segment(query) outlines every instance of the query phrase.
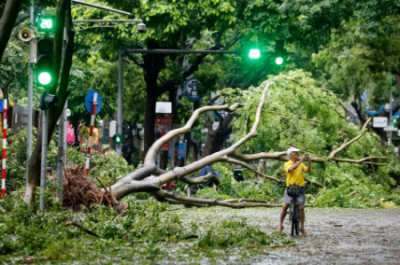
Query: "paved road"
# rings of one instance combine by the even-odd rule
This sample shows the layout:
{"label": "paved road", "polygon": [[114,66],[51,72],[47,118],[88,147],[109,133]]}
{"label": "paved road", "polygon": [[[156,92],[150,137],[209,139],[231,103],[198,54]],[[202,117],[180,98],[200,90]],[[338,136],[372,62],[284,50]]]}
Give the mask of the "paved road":
{"label": "paved road", "polygon": [[[308,231],[308,236],[297,240],[297,245],[290,247],[270,250],[263,256],[257,257],[248,264],[266,265],[273,264],[305,264],[309,265],[316,264],[364,264],[375,264],[400,265],[400,209],[306,209],[306,227]],[[256,225],[266,232],[270,232],[276,228],[279,216],[279,209],[257,209],[229,210],[221,208],[211,208],[206,211],[198,213],[200,218],[214,218],[225,219],[240,217],[246,218],[250,224]],[[286,231],[288,232],[290,224],[286,223]]]}

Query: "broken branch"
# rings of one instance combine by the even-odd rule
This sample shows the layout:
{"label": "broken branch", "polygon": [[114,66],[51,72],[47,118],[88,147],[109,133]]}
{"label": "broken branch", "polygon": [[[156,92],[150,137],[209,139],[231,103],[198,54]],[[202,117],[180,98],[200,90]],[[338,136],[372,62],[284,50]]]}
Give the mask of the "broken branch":
{"label": "broken branch", "polygon": [[242,199],[234,200],[226,200],[210,199],[190,197],[182,196],[175,194],[163,190],[157,191],[157,196],[171,203],[183,204],[186,205],[202,207],[211,206],[221,206],[239,209],[241,208],[262,207],[276,207],[280,205],[270,203],[263,201],[254,201]]}
{"label": "broken branch", "polygon": [[268,176],[261,172],[256,169],[249,164],[245,162],[234,158],[227,156],[223,158],[223,161],[227,161],[226,162],[239,165],[267,179],[277,182],[281,182],[282,181],[272,176]]}
{"label": "broken branch", "polygon": [[352,139],[348,141],[343,143],[340,147],[334,150],[329,154],[328,159],[330,159],[334,158],[337,154],[345,149],[358,140],[365,134],[367,130],[367,126],[370,122],[372,118],[369,118],[364,124],[362,128],[360,133],[357,136]]}

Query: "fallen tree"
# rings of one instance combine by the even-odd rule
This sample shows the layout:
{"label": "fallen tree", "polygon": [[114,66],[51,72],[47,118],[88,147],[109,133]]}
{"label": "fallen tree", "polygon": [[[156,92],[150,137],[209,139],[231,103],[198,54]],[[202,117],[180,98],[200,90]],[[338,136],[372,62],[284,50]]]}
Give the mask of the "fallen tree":
{"label": "fallen tree", "polygon": [[[204,106],[194,111],[190,118],[183,127],[172,130],[157,140],[149,149],[145,157],[143,166],[121,178],[109,187],[97,188],[93,188],[91,192],[88,192],[93,202],[104,203],[111,205],[116,205],[119,200],[125,196],[137,192],[149,192],[159,200],[171,203],[196,206],[222,206],[234,208],[255,207],[271,207],[277,205],[263,201],[256,201],[249,199],[218,200],[214,199],[188,197],[163,190],[162,185],[169,182],[179,180],[198,184],[208,181],[210,176],[187,177],[205,166],[220,162],[240,165],[271,181],[280,182],[278,178],[268,176],[254,168],[249,162],[260,159],[287,160],[286,151],[276,152],[267,152],[251,154],[241,154],[240,147],[253,138],[257,136],[257,130],[259,126],[264,106],[267,100],[268,92],[271,85],[274,81],[265,81],[260,87],[261,92],[251,128],[245,135],[241,137],[229,146],[223,149],[205,156],[197,160],[185,165],[166,170],[159,168],[156,162],[158,154],[164,144],[175,138],[190,132],[200,115],[208,111],[216,111],[223,110],[229,112],[236,112],[239,108],[239,104]],[[327,157],[324,157],[312,154],[311,158],[312,162],[321,163],[334,162],[339,163],[366,164],[373,164],[380,163],[385,157],[371,156],[355,159],[338,157],[337,155],[361,138],[365,133],[370,120],[363,125],[361,132],[355,137],[345,142],[335,149],[331,151]],[[105,194],[112,194],[113,200],[103,200]],[[321,187],[320,183],[314,183]],[[94,197],[93,192],[97,193]]]}

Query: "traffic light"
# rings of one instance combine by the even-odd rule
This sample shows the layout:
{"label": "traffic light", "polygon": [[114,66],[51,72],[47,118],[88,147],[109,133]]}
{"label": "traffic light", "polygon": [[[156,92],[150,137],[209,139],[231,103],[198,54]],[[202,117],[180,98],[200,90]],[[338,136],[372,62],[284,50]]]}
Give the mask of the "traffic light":
{"label": "traffic light", "polygon": [[49,12],[45,13],[44,12],[39,14],[36,20],[36,30],[39,35],[38,37],[37,52],[37,60],[36,64],[34,68],[34,80],[37,87],[39,89],[47,91],[52,91],[57,83],[57,76],[54,67],[54,58],[53,54],[54,40],[54,36],[56,32],[57,28],[57,23],[56,16]]}
{"label": "traffic light", "polygon": [[257,60],[261,58],[261,50],[258,48],[250,48],[248,52],[248,58],[252,60]]}
{"label": "traffic light", "polygon": [[34,70],[34,74],[36,86],[40,89],[46,90],[50,90],[55,87],[56,81],[56,75],[54,71],[53,52],[53,38],[43,38],[38,41],[38,45],[37,62]]}
{"label": "traffic light", "polygon": [[283,57],[278,56],[278,57],[275,58],[275,64],[277,65],[281,65],[285,62],[284,61]]}
{"label": "traffic light", "polygon": [[118,145],[122,143],[122,136],[118,134],[115,134],[114,138],[114,142],[117,146]]}
{"label": "traffic light", "polygon": [[50,35],[54,36],[55,33],[57,28],[57,20],[55,15],[51,13],[42,13],[41,15],[40,13],[36,20],[36,26],[37,32],[41,34]]}

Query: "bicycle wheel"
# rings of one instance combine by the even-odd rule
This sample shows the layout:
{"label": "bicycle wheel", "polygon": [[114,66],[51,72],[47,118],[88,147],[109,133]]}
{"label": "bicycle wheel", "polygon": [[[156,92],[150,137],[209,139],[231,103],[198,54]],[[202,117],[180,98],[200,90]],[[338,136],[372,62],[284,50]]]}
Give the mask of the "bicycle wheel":
{"label": "bicycle wheel", "polygon": [[291,229],[291,236],[295,236],[295,221],[296,223],[295,216],[295,210],[294,203],[291,203],[290,206],[290,213]]}
{"label": "bicycle wheel", "polygon": [[291,220],[292,226],[291,231],[291,235],[294,236],[298,236],[299,234],[299,210],[298,205],[296,205],[293,203],[291,207],[291,213],[292,211]]}

